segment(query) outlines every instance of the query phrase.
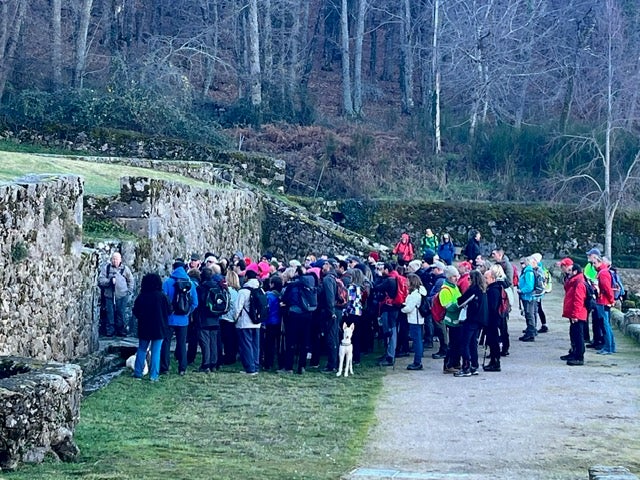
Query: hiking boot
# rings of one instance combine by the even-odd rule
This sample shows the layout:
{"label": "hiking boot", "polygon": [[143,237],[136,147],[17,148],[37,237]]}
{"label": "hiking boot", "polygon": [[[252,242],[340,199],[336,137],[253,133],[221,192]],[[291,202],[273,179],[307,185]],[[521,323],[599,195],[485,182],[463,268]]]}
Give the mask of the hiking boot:
{"label": "hiking boot", "polygon": [[455,374],[457,371],[458,373],[459,368],[452,367],[448,367],[443,369],[443,374]]}
{"label": "hiking boot", "polygon": [[560,357],[560,360],[565,361],[573,360],[574,358],[571,354],[567,354]]}
{"label": "hiking boot", "polygon": [[446,357],[446,353],[444,352],[437,352],[431,355],[433,359],[442,359]]}
{"label": "hiking boot", "polygon": [[570,359],[567,361],[567,365],[572,366],[580,366],[584,365],[584,361],[582,360],[574,359]]}
{"label": "hiking boot", "polygon": [[501,354],[502,358],[503,357],[509,356],[509,351],[502,351]]}
{"label": "hiking boot", "polygon": [[468,368],[463,368],[454,373],[454,377],[470,377],[472,374],[470,369]]}
{"label": "hiking boot", "polygon": [[424,369],[422,364],[417,365],[412,363],[413,364],[409,364],[406,368],[407,370],[411,370],[415,371]]}
{"label": "hiking boot", "polygon": [[394,359],[388,358],[386,358],[386,359],[379,362],[378,365],[378,366],[383,367],[394,366]]}
{"label": "hiking boot", "polygon": [[548,327],[546,325],[542,325],[540,329],[538,329],[537,333],[547,333],[548,331]]}
{"label": "hiking boot", "polygon": [[530,335],[525,335],[521,337],[519,337],[519,341],[526,342],[533,342],[535,341],[535,337]]}
{"label": "hiking boot", "polygon": [[500,372],[501,370],[500,362],[491,362],[491,363],[485,366],[483,366],[483,370],[486,372]]}
{"label": "hiking boot", "polygon": [[470,372],[472,376],[476,376],[479,375],[478,370],[478,368],[471,367],[470,370]]}

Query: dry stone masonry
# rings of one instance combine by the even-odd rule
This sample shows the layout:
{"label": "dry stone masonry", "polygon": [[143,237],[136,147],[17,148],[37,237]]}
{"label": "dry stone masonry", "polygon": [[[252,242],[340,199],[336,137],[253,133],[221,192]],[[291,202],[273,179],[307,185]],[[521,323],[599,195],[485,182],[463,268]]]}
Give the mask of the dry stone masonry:
{"label": "dry stone masonry", "polygon": [[80,404],[82,393],[82,371],[79,366],[70,364],[46,363],[31,359],[18,357],[1,357],[0,362],[0,470],[13,470],[21,463],[41,463],[47,455],[53,454],[62,461],[73,461],[80,451],[73,440],[73,433],[79,418]]}

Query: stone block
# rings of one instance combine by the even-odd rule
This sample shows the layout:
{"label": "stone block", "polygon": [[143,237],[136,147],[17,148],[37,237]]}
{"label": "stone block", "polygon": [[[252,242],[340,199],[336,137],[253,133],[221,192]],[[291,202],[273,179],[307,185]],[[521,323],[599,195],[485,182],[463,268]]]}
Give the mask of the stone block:
{"label": "stone block", "polygon": [[41,463],[50,452],[62,461],[72,461],[78,457],[79,450],[73,439],[73,433],[79,419],[82,390],[82,370],[78,365],[55,363],[46,363],[24,357],[0,357],[0,470],[14,470],[22,463]]}
{"label": "stone block", "polygon": [[620,466],[607,466],[598,465],[589,468],[589,480],[638,480],[638,477],[630,472],[626,467]]}

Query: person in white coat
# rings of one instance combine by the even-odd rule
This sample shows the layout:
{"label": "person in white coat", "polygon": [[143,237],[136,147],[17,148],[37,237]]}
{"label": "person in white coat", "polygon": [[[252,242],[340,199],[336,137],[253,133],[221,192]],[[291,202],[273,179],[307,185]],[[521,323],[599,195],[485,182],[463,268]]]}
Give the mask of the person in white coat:
{"label": "person in white coat", "polygon": [[237,317],[236,328],[238,335],[238,342],[240,357],[245,373],[252,375],[257,375],[259,370],[260,346],[260,330],[261,324],[253,323],[249,315],[251,289],[260,288],[260,284],[257,278],[257,273],[252,270],[247,270],[245,276],[247,280],[242,288],[239,290],[236,302],[236,313]]}
{"label": "person in white coat", "polygon": [[409,333],[413,342],[414,358],[413,363],[407,366],[407,370],[422,370],[423,342],[424,319],[420,312],[419,307],[423,297],[426,297],[427,292],[419,276],[412,273],[407,275],[409,294],[406,299],[401,311],[406,314],[409,325]]}

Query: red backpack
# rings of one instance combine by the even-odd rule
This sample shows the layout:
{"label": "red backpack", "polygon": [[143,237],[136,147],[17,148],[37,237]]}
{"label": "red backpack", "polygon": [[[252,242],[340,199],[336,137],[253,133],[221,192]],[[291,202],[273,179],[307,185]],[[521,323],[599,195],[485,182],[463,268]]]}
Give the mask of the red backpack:
{"label": "red backpack", "polygon": [[[446,315],[446,308],[441,303],[439,297],[439,291],[433,298],[431,309],[432,318],[435,322],[440,323],[443,321]],[[450,288],[445,285],[443,285],[442,288]]]}
{"label": "red backpack", "polygon": [[394,271],[389,275],[396,280],[397,288],[397,292],[394,298],[389,297],[385,298],[384,303],[388,305],[399,306],[403,305],[408,295],[408,281],[405,277],[400,275]]}
{"label": "red backpack", "polygon": [[498,313],[501,318],[506,318],[508,315],[511,309],[508,296],[505,288],[501,288],[501,295],[500,302],[498,306]]}
{"label": "red backpack", "polygon": [[335,307],[340,309],[346,307],[349,301],[349,297],[348,290],[341,279],[336,278],[336,298]]}

